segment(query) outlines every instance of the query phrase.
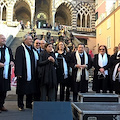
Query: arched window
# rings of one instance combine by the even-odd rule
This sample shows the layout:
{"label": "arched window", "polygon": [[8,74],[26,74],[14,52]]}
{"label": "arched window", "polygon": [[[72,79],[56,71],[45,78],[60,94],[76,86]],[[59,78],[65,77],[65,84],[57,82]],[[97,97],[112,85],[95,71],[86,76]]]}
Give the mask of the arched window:
{"label": "arched window", "polygon": [[83,13],[82,18],[82,27],[85,27],[85,15]]}
{"label": "arched window", "polygon": [[77,27],[91,28],[91,20],[92,16],[90,7],[83,4],[84,5],[78,5],[76,9],[77,11]]}
{"label": "arched window", "polygon": [[81,20],[80,15],[81,14],[78,14],[77,19],[77,26],[80,27]]}
{"label": "arched window", "polygon": [[2,20],[6,21],[6,7],[4,5],[2,15]]}
{"label": "arched window", "polygon": [[90,28],[90,15],[88,13],[87,18],[87,27]]}

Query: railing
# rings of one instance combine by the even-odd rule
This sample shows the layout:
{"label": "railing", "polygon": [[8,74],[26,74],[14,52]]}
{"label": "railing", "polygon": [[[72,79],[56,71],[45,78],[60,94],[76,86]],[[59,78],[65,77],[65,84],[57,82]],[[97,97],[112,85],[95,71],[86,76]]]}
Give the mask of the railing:
{"label": "railing", "polygon": [[7,39],[6,43],[8,47],[10,45],[14,38],[14,36],[15,38],[17,34],[21,28],[21,26],[19,22],[11,22],[11,25],[13,26],[7,26],[8,23],[5,21],[0,21],[0,34],[3,34],[6,38]]}
{"label": "railing", "polygon": [[65,28],[65,31],[72,30],[72,26],[61,25]]}
{"label": "railing", "polygon": [[88,32],[92,32],[92,28],[87,28],[81,27],[77,27],[77,31],[83,31]]}
{"label": "railing", "polygon": [[[80,42],[74,35],[74,39],[72,41],[76,47]],[[66,34],[68,38],[70,38],[70,34],[71,34],[67,29]]]}

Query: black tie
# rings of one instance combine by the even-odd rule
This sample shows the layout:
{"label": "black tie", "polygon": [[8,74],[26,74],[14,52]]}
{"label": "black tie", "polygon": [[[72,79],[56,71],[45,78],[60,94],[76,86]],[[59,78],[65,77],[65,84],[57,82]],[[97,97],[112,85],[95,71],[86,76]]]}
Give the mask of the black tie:
{"label": "black tie", "polygon": [[0,48],[1,54],[1,62],[4,63],[5,61],[5,48]]}

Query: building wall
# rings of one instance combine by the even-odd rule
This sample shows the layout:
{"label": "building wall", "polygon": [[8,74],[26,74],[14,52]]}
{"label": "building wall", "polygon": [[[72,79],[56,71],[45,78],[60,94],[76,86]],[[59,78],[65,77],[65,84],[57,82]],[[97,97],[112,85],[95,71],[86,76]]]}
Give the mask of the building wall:
{"label": "building wall", "polygon": [[[113,50],[116,45],[117,47],[119,42],[120,44],[120,31],[119,33],[120,29],[119,31],[120,27],[119,29],[120,23],[120,16],[119,18],[120,14],[120,6],[105,19],[97,26],[96,27],[96,46],[101,45],[101,44],[106,45],[108,49],[108,53],[111,55],[113,54]],[[97,50],[97,47],[96,48]]]}
{"label": "building wall", "polygon": [[100,1],[97,3],[96,12],[98,12],[98,18],[99,18],[101,14],[105,12],[106,11],[105,7],[106,9],[106,1],[100,0],[102,1]]}
{"label": "building wall", "polygon": [[115,16],[116,20],[115,18],[115,40],[116,38],[115,43],[115,47],[116,45],[117,47],[120,42],[120,6],[117,12],[116,10]]}
{"label": "building wall", "polygon": [[[68,1],[64,0],[51,0],[50,4],[48,5],[50,5],[50,9],[48,10],[51,12],[47,14],[49,14],[48,17],[48,21],[46,22],[50,22],[53,26],[55,23],[55,14],[60,5],[64,3],[65,7],[66,5],[66,10],[69,11],[70,15],[69,14],[70,18],[70,22],[72,22],[67,25],[71,25],[73,30],[77,30],[77,18],[78,10],[75,8],[78,8],[82,6],[82,7],[86,7],[89,11],[91,15],[90,18],[91,16],[91,30],[85,30],[89,32],[95,31],[95,4],[94,0],[67,0]],[[11,22],[16,19],[13,19],[14,9],[15,4],[21,2],[19,1],[23,2],[22,1],[26,3],[30,8],[29,12],[31,16],[30,19],[31,17],[31,22],[33,22],[34,15],[35,13],[35,0],[13,0],[15,1],[7,0],[8,1],[1,0],[0,2],[0,6],[2,6],[6,4],[6,14],[7,12],[6,16],[6,20],[7,22]],[[41,11],[36,11],[37,12],[36,14],[40,12]],[[47,7],[45,6],[41,6],[45,8]],[[80,29],[80,31],[83,31],[83,29]],[[21,6],[21,9],[19,5],[19,7],[21,10],[22,8]],[[47,11],[42,11],[45,12]],[[45,3],[45,0],[44,1]]]}
{"label": "building wall", "polygon": [[95,48],[96,42],[96,38],[94,37],[89,37],[87,41],[87,45],[89,48],[89,50],[92,50],[93,54],[96,54],[97,52]]}

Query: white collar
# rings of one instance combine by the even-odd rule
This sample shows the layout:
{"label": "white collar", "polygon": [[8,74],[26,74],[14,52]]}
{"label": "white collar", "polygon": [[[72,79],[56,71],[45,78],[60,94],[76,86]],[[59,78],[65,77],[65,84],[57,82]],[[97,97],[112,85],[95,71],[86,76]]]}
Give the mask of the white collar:
{"label": "white collar", "polygon": [[82,56],[84,54],[82,53],[78,53]]}
{"label": "white collar", "polygon": [[4,48],[6,46],[2,45],[4,46],[0,46],[0,48]]}

